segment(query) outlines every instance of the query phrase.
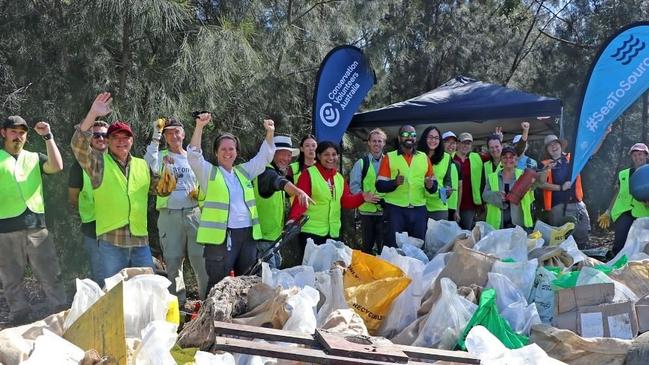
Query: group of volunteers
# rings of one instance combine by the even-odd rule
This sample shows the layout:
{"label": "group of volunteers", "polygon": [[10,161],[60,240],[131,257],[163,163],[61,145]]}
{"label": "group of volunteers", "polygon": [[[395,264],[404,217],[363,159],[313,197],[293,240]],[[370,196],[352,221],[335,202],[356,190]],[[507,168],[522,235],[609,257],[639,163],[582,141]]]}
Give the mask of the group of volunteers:
{"label": "group of volunteers", "polygon": [[[82,122],[76,126],[70,145],[76,160],[70,171],[68,187],[69,203],[78,211],[91,278],[99,284],[125,267],[154,267],[147,230],[148,196],[156,195],[157,226],[171,291],[182,304],[187,300],[182,265],[187,256],[198,283],[200,298],[204,298],[212,286],[228,275],[245,273],[281,236],[285,225],[309,216],[298,235],[302,251],[310,238],[316,244],[341,237],[341,209],[358,209],[362,231],[361,249],[367,253],[381,252],[383,245],[394,246],[397,231],[424,240],[428,219],[456,221],[464,229],[470,229],[481,216],[494,228],[521,227],[531,231],[536,216],[534,188],[539,190],[550,225],[560,226],[569,215],[577,225],[573,234],[579,245],[586,244],[590,228],[580,177],[572,185],[565,142],[552,134],[544,137],[544,159],[539,163],[526,155],[529,123],[521,123],[522,133],[505,146],[500,128],[486,139],[487,153],[475,153],[471,133],[442,132],[431,125],[419,137],[414,127],[406,124],[398,130],[396,150],[384,152],[388,136],[380,129],[371,130],[367,138],[368,152],[354,164],[347,181],[340,172],[340,145],[305,135],[295,149],[289,136],[275,136],[274,121],[264,119],[265,138],[254,158],[239,164],[240,141],[236,136],[226,132],[217,136],[211,146],[215,162],[208,162],[201,145],[203,130],[213,120],[210,112],[195,113],[195,126],[189,144],[185,146],[185,128],[180,120],[173,118],[153,122],[153,136],[143,159],[131,155],[134,134],[128,123],[119,121],[109,124],[99,119],[111,113],[111,93],[98,94]],[[63,309],[67,303],[56,251],[45,225],[42,175],[60,172],[64,165],[48,123],[38,122],[33,129],[45,140],[47,155],[23,150],[30,127],[19,115],[6,118],[0,130],[4,142],[0,154],[0,241],[4,249],[0,257],[0,278],[14,323],[28,322],[31,310],[24,292],[23,278],[27,262],[40,282],[52,311]],[[630,149],[633,167],[620,172],[618,189],[611,206],[611,217],[615,220],[616,244],[635,218],[649,215],[649,208],[629,195],[628,180],[633,171],[647,162],[648,146],[638,143]],[[540,172],[533,186],[515,203],[507,197],[527,168]],[[269,265],[280,268],[281,255],[272,256]],[[175,180],[168,192],[159,186],[169,186],[169,172]]]}

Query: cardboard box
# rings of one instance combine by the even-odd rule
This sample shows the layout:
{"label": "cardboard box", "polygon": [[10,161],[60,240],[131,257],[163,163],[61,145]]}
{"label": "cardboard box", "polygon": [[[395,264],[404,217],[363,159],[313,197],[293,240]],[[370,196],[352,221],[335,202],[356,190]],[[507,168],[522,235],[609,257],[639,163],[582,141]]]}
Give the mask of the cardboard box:
{"label": "cardboard box", "polygon": [[615,295],[614,283],[601,283],[603,284],[598,284],[579,286],[572,288],[562,289],[555,292],[555,315],[573,311],[585,306],[593,306],[607,303],[611,303]]}
{"label": "cardboard box", "polygon": [[578,321],[577,311],[573,311],[560,314],[555,314],[551,322],[552,326],[557,327],[555,328],[566,329],[578,333],[578,324],[577,319]]}
{"label": "cardboard box", "polygon": [[645,297],[640,299],[636,303],[635,308],[637,316],[638,324],[638,332],[643,333],[649,331],[649,297]]}
{"label": "cardboard box", "polygon": [[577,311],[578,317],[579,334],[583,337],[612,337],[622,339],[632,339],[638,334],[638,323],[634,302],[627,301],[627,302],[604,304],[593,306],[582,307]]}

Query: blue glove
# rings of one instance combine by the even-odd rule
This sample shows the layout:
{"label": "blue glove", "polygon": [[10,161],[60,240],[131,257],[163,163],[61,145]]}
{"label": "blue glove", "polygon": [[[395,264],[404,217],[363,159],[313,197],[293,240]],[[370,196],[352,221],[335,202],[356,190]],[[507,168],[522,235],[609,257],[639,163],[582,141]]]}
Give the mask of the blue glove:
{"label": "blue glove", "polygon": [[447,194],[448,191],[446,187],[444,186],[443,186],[439,188],[439,194],[441,201],[445,204],[447,204],[448,195]]}

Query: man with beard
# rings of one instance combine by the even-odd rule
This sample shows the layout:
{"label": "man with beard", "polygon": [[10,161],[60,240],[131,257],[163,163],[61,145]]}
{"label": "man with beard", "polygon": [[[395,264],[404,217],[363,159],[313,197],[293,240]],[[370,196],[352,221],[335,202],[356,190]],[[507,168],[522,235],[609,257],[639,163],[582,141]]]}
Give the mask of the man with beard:
{"label": "man with beard", "polygon": [[434,176],[432,164],[426,154],[415,149],[417,132],[413,126],[406,125],[399,128],[397,149],[386,154],[381,163],[376,184],[376,190],[380,193],[385,193],[385,213],[388,217],[389,222],[385,245],[394,247],[395,241],[395,233],[407,231],[409,235],[424,240],[427,226],[426,193],[432,194],[437,191],[437,182]]}
{"label": "man with beard", "polygon": [[24,290],[24,277],[25,267],[28,261],[34,274],[40,282],[52,313],[66,308],[66,295],[61,279],[61,272],[54,244],[45,224],[42,174],[52,174],[60,172],[63,168],[62,158],[53,138],[49,124],[41,121],[36,124],[34,130],[44,139],[48,155],[23,150],[27,138],[28,126],[24,119],[19,116],[10,116],[3,123],[0,133],[4,140],[3,147],[0,151],[0,242],[2,246],[0,257],[0,280],[4,287],[4,295],[9,306],[13,324],[17,325],[27,323],[31,320],[31,309]]}
{"label": "man with beard", "polygon": [[[274,245],[281,235],[286,217],[286,206],[285,193],[292,197],[298,196],[298,200],[313,202],[306,193],[297,187],[286,178],[291,159],[299,151],[293,148],[291,138],[287,136],[275,136],[273,140],[275,151],[273,160],[254,181],[254,192],[259,214],[259,221],[262,237],[257,243],[257,252],[258,258]],[[281,264],[281,256],[278,251],[268,262],[270,267],[279,269]]]}
{"label": "man with beard", "polygon": [[[81,221],[81,230],[83,237],[83,245],[86,251],[90,270],[90,278],[101,286],[103,286],[103,277],[100,271],[101,267],[101,259],[99,253],[96,235],[93,189],[88,174],[84,171],[76,160],[72,165],[69,173],[68,188],[68,201],[72,209],[77,210]],[[101,152],[105,152],[107,148],[107,135],[108,123],[101,121],[96,121],[92,127],[92,138],[90,144],[93,149]]]}

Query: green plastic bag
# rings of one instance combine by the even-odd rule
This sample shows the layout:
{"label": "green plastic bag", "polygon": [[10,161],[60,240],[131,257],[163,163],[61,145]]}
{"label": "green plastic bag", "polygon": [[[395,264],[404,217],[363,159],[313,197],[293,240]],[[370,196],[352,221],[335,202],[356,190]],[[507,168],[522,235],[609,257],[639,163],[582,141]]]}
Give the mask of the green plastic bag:
{"label": "green plastic bag", "polygon": [[458,340],[458,345],[462,350],[466,350],[465,341],[466,337],[471,329],[476,326],[480,325],[485,327],[509,349],[516,349],[525,346],[529,341],[528,337],[520,335],[514,332],[508,322],[499,315],[496,303],[496,291],[493,289],[487,289],[482,292],[480,299],[480,303],[478,308],[468,323]]}
{"label": "green plastic bag", "polygon": [[[580,271],[572,271],[565,273],[559,273],[556,279],[552,283],[553,288],[557,290],[575,287],[577,283]],[[606,265],[597,265],[593,267],[607,275],[608,275],[614,270],[620,269],[628,263],[628,259],[626,255],[624,255],[610,267]]]}

